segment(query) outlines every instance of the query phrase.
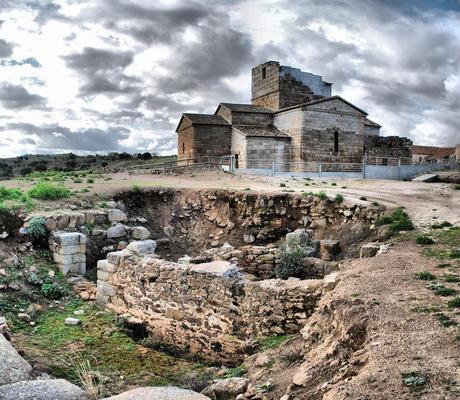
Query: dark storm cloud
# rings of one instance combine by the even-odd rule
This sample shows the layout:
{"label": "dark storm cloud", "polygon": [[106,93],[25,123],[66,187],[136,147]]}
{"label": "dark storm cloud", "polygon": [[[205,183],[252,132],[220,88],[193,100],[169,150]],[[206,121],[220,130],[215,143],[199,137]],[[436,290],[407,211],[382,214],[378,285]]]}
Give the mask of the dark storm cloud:
{"label": "dark storm cloud", "polygon": [[136,4],[132,1],[118,0],[103,0],[85,12],[83,17],[89,20],[96,20],[103,23],[105,27],[131,36],[137,40],[145,44],[150,44],[156,42],[169,43],[187,27],[195,25],[203,18],[208,15],[209,11],[199,4],[192,1],[185,2],[182,4],[178,4],[173,7],[162,7],[154,3],[142,5]]}
{"label": "dark storm cloud", "polygon": [[25,88],[21,86],[15,85],[5,82],[0,82],[0,102],[2,106],[8,109],[36,108],[45,108],[46,103],[46,99],[38,95],[29,93]]}
{"label": "dark storm cloud", "polygon": [[12,130],[17,130],[29,135],[33,135],[37,137],[37,143],[38,149],[50,151],[65,150],[76,150],[92,152],[103,151],[118,151],[122,148],[119,142],[125,139],[129,136],[129,130],[123,127],[112,127],[105,130],[94,128],[73,131],[68,128],[57,125],[52,125],[38,126],[26,123],[14,123],[7,124],[6,128]]}
{"label": "dark storm cloud", "polygon": [[9,57],[12,55],[13,49],[12,45],[4,40],[2,39],[0,39],[0,58],[4,58]]}
{"label": "dark storm cloud", "polygon": [[138,79],[127,76],[123,72],[126,67],[132,63],[133,59],[133,52],[121,52],[87,47],[81,52],[65,56],[64,59],[69,67],[80,73],[85,78],[85,82],[80,88],[81,95],[87,95],[103,93],[129,93],[139,89],[134,85],[140,82]]}

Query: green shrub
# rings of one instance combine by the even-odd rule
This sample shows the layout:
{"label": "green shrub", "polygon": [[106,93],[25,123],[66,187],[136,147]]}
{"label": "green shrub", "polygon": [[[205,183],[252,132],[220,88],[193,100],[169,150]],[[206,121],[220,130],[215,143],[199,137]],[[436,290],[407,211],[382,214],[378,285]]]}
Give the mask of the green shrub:
{"label": "green shrub", "polygon": [[66,188],[62,186],[58,186],[54,184],[46,182],[40,182],[33,187],[28,193],[32,198],[44,200],[54,200],[69,197],[71,192]]}
{"label": "green shrub", "polygon": [[41,291],[45,297],[46,297],[53,300],[57,300],[63,297],[68,294],[67,289],[63,286],[57,283],[44,283],[41,288]]}
{"label": "green shrub", "polygon": [[294,249],[288,251],[285,246],[281,248],[280,255],[280,264],[276,266],[275,270],[275,274],[277,278],[283,279],[287,279],[290,277],[301,277],[304,273],[304,264],[303,259],[305,256],[305,252],[302,247],[298,246]]}
{"label": "green shrub", "polygon": [[444,297],[452,296],[457,294],[457,290],[456,290],[452,288],[445,287],[445,286],[438,282],[428,285],[429,289],[433,290],[436,295]]}
{"label": "green shrub", "polygon": [[362,195],[359,199],[363,201],[367,201],[367,197],[363,196]]}
{"label": "green shrub", "polygon": [[229,369],[226,374],[226,378],[232,378],[241,377],[247,373],[247,371],[244,365],[240,365],[240,366],[232,368]]}
{"label": "green shrub", "polygon": [[286,187],[286,184],[284,183],[280,183],[280,187]]}
{"label": "green shrub", "polygon": [[412,391],[417,392],[423,389],[425,385],[429,382],[428,377],[424,375],[417,372],[410,372],[408,373],[403,373],[402,376],[403,381],[406,386]]}
{"label": "green shrub", "polygon": [[341,194],[337,194],[335,197],[335,202],[340,203],[342,203],[344,200],[344,196]]}
{"label": "green shrub", "polygon": [[426,235],[422,234],[423,235],[418,235],[416,238],[416,243],[421,245],[425,245],[434,244],[434,240],[430,237]]}
{"label": "green shrub", "polygon": [[376,221],[376,225],[389,225],[389,231],[392,233],[397,233],[403,230],[413,230],[414,228],[412,221],[406,212],[401,208],[397,208],[390,213],[381,217]]}
{"label": "green shrub", "polygon": [[416,274],[417,279],[428,281],[435,280],[436,278],[437,277],[433,274],[427,271],[423,271]]}
{"label": "green shrub", "polygon": [[87,181],[88,184],[90,184],[94,183],[94,179],[92,178],[88,178]]}
{"label": "green shrub", "polygon": [[456,185],[454,185],[453,188],[455,190],[460,190],[460,185],[458,184]]}
{"label": "green shrub", "polygon": [[37,241],[42,240],[47,238],[48,234],[47,230],[45,226],[46,219],[42,217],[34,217],[30,219],[28,227],[28,234],[32,241]]}
{"label": "green shrub", "polygon": [[449,317],[449,316],[442,313],[438,313],[440,314],[436,314],[436,317],[442,326],[447,327],[455,326],[459,324],[454,320]]}

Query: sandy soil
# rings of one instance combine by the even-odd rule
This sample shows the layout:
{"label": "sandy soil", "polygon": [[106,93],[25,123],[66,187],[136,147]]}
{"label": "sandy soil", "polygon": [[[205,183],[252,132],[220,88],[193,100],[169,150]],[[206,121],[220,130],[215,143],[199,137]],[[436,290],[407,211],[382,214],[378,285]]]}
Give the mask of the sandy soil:
{"label": "sandy soil", "polygon": [[[344,195],[346,200],[365,204],[366,202],[360,199],[363,195],[369,203],[374,201],[389,206],[404,206],[417,224],[421,226],[439,221],[448,221],[454,224],[460,224],[460,191],[453,189],[454,185],[445,183],[431,183],[385,180],[362,180],[315,178],[307,181],[301,178],[295,178],[246,175],[236,175],[220,172],[203,171],[188,175],[130,175],[123,173],[108,175],[112,180],[96,179],[95,184],[65,184],[74,191],[89,187],[90,193],[81,194],[82,197],[107,194],[111,194],[122,189],[128,189],[134,186],[147,187],[164,187],[202,189],[215,188],[224,188],[240,190],[273,191],[288,190],[298,192],[303,191],[324,192],[333,197],[339,193]],[[0,185],[29,189],[34,183],[21,180],[0,181]],[[279,185],[285,184],[286,188]]]}

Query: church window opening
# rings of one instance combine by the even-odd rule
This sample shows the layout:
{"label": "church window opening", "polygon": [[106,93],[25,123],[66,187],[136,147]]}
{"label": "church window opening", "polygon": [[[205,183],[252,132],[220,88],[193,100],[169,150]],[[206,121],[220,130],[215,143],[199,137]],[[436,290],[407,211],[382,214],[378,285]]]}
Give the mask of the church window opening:
{"label": "church window opening", "polygon": [[339,151],[339,134],[336,130],[336,132],[334,132],[334,153],[338,153]]}
{"label": "church window opening", "polygon": [[182,146],[182,153],[185,154],[185,144],[183,141]]}

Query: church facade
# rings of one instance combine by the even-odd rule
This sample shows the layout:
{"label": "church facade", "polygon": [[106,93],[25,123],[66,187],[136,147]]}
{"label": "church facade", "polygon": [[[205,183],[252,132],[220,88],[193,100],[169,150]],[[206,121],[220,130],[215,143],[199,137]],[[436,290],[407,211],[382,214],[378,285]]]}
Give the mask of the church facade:
{"label": "church facade", "polygon": [[251,104],[220,103],[213,114],[183,114],[176,130],[178,137],[178,160],[191,159],[204,156],[215,156],[234,155],[239,168],[250,168],[265,167],[274,162],[285,165],[286,170],[297,170],[296,165],[310,162],[351,163],[360,163],[366,154],[381,157],[410,157],[411,142],[406,138],[380,136],[380,125],[368,119],[366,112],[339,96],[332,96],[332,84],[322,80],[322,77],[287,66],[281,66],[277,61],[270,61],[252,68],[252,95]]}

